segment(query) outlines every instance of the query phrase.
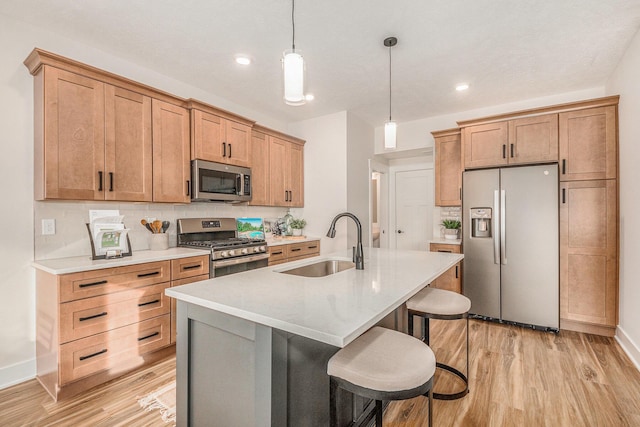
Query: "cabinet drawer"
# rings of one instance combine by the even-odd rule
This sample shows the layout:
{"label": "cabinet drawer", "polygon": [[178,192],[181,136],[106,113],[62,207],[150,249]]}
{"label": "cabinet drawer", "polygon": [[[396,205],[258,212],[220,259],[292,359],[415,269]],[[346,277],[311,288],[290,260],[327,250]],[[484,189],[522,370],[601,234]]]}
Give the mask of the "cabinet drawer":
{"label": "cabinet drawer", "polygon": [[209,274],[209,255],[203,255],[194,257],[175,259],[171,261],[171,280],[177,280],[190,277]]}
{"label": "cabinet drawer", "polygon": [[139,356],[159,349],[170,344],[170,318],[168,314],[151,319],[71,342],[60,346],[60,384],[63,385],[99,371],[127,366],[127,362],[136,362]]}
{"label": "cabinet drawer", "polygon": [[318,255],[320,251],[320,241],[310,241],[308,242],[295,243],[288,245],[288,257],[290,258],[307,257],[311,256]]}
{"label": "cabinet drawer", "polygon": [[430,251],[435,252],[458,253],[462,253],[461,249],[461,245],[451,244],[445,244],[431,243],[430,246]]}
{"label": "cabinet drawer", "polygon": [[268,247],[269,253],[270,254],[269,261],[269,265],[273,265],[279,263],[285,262],[287,257],[287,245],[278,245],[274,246]]}
{"label": "cabinet drawer", "polygon": [[112,294],[83,299],[61,304],[60,309],[60,342],[64,343],[138,322],[144,320],[170,313],[170,302],[168,297],[164,295],[164,290],[169,286],[169,282],[164,283]]}
{"label": "cabinet drawer", "polygon": [[60,276],[60,302],[65,302],[132,289],[159,283],[170,281],[170,260],[123,267],[111,268],[85,272],[68,274]]}

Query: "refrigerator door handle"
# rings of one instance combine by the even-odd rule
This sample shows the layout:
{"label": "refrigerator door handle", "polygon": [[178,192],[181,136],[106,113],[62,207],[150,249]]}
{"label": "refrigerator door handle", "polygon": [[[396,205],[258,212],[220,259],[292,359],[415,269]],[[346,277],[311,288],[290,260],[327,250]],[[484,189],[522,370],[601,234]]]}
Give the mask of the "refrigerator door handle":
{"label": "refrigerator door handle", "polygon": [[[494,232],[493,238],[494,250],[494,264],[500,264],[500,244],[499,240],[500,238],[497,233]],[[494,217],[497,221],[496,217],[499,211],[499,197],[498,190],[494,190]],[[494,230],[497,230],[497,227],[495,227],[495,221],[494,223]]]}
{"label": "refrigerator door handle", "polygon": [[500,242],[501,262],[502,266],[507,264],[506,248],[506,191],[501,189],[500,214]]}

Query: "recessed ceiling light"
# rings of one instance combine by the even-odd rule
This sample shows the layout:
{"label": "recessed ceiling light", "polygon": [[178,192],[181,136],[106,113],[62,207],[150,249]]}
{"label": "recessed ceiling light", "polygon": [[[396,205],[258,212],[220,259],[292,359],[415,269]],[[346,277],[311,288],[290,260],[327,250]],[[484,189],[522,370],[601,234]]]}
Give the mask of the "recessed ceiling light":
{"label": "recessed ceiling light", "polygon": [[456,85],[456,90],[459,91],[463,91],[468,89],[469,87],[469,85],[465,83],[464,83]]}
{"label": "recessed ceiling light", "polygon": [[235,60],[238,64],[243,65],[248,65],[251,63],[251,59],[249,57],[243,56],[236,56]]}
{"label": "recessed ceiling light", "polygon": [[305,100],[308,101],[313,101],[315,97],[314,96],[313,94],[306,94],[305,96]]}

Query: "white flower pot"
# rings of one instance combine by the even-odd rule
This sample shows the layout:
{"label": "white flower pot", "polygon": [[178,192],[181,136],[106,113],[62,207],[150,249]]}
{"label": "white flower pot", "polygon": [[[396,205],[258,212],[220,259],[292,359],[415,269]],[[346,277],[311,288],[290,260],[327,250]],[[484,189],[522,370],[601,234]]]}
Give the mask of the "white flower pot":
{"label": "white flower pot", "polygon": [[292,229],[293,235],[296,236],[301,236],[302,234],[302,229],[294,229],[296,228]]}
{"label": "white flower pot", "polygon": [[458,238],[458,229],[445,229],[444,232],[444,238],[448,240],[457,240]]}

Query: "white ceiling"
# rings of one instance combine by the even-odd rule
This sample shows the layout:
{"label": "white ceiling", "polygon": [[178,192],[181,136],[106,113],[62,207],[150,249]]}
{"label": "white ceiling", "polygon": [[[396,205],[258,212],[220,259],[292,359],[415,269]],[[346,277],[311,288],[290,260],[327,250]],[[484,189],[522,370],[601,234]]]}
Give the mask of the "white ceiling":
{"label": "white ceiling", "polygon": [[[640,26],[640,0],[338,0],[296,0],[296,48],[302,51],[306,62],[307,90],[315,95],[315,100],[297,108],[282,103],[281,59],[282,51],[291,47],[291,0],[7,0],[0,2],[0,13],[52,30],[279,119],[292,122],[348,109],[376,127],[388,118],[388,49],[382,45],[384,38],[393,35],[400,40],[392,52],[393,82],[393,118],[400,122],[604,85]],[[248,54],[254,62],[248,67],[237,66],[233,56],[239,53]],[[455,84],[466,81],[471,88],[462,94],[454,90]]]}

